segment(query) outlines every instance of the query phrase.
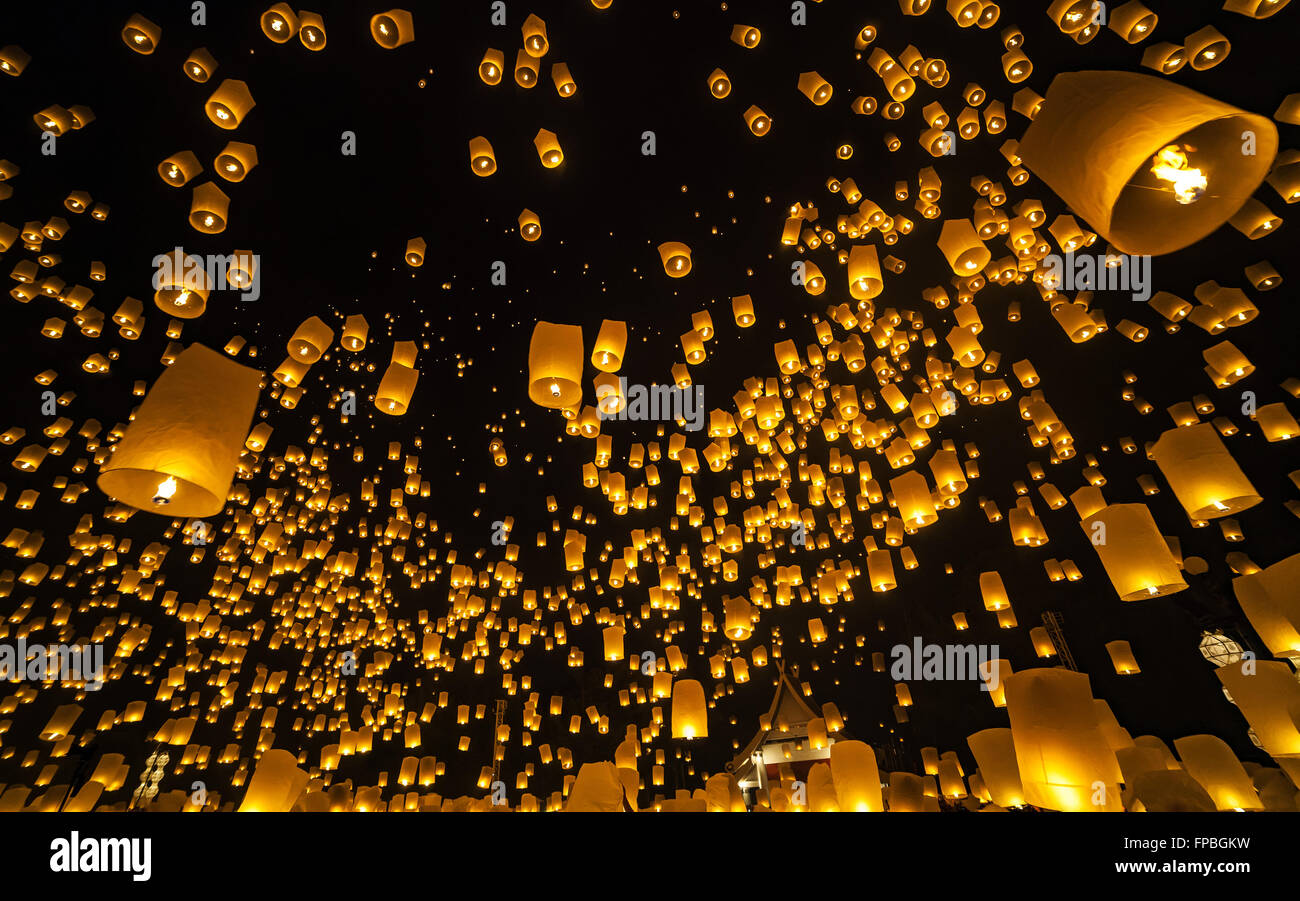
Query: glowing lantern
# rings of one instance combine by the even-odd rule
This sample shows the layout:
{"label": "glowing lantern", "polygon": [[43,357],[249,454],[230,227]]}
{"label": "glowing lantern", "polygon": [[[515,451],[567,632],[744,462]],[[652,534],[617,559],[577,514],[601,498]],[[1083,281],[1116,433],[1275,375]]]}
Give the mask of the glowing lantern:
{"label": "glowing lantern", "polygon": [[583,341],[581,327],[574,325],[566,325],[539,321],[534,329],[529,348],[529,397],[538,405],[554,409],[572,407],[581,401],[581,383],[583,364]]}
{"label": "glowing lantern", "polygon": [[397,416],[402,415],[407,411],[419,378],[419,371],[394,359],[388,366],[381,380],[375,396],[375,404],[377,409],[387,414]]}
{"label": "glowing lantern", "polygon": [[1211,424],[1203,423],[1164,432],[1152,448],[1152,456],[1189,516],[1195,520],[1206,520],[1230,515],[1258,504],[1263,500],[1238,466]]}
{"label": "glowing lantern", "polygon": [[504,67],[504,54],[499,50],[489,48],[485,52],[478,69],[481,80],[490,86],[498,85],[502,78]]}
{"label": "glowing lantern", "polygon": [[204,104],[205,113],[212,122],[223,129],[232,130],[238,127],[251,109],[256,105],[246,82],[226,78]]}
{"label": "glowing lantern", "polygon": [[369,25],[372,38],[384,49],[394,49],[414,40],[413,16],[409,11],[402,9],[392,9],[386,12],[377,14],[371,17]]}
{"label": "glowing lantern", "polygon": [[830,768],[839,809],[843,811],[864,812],[882,812],[884,808],[879,775],[874,749],[864,742],[852,740],[834,742],[830,747]]}
{"label": "glowing lantern", "polygon": [[683,243],[674,241],[669,241],[659,245],[658,250],[665,273],[670,277],[677,278],[686,276],[692,270],[691,249]]}
{"label": "glowing lantern", "polygon": [[161,512],[173,517],[203,517],[217,514],[224,504],[257,402],[262,374],[201,345],[193,343],[156,380],[124,434],[101,469],[97,485],[106,494],[139,509]]}
{"label": "glowing lantern", "polygon": [[205,234],[216,234],[225,230],[229,206],[229,198],[215,183],[207,182],[195,188],[193,192],[189,222],[192,227]]}
{"label": "glowing lantern", "polygon": [[160,27],[145,17],[137,13],[130,16],[121,33],[122,40],[129,48],[138,53],[145,55],[152,54],[156,48],[161,36],[161,31]]}
{"label": "glowing lantern", "polygon": [[327,37],[322,17],[316,13],[299,10],[298,15],[299,28],[298,33],[300,41],[308,50],[318,52],[325,48],[327,41]]}
{"label": "glowing lantern", "polygon": [[1105,647],[1110,657],[1116,673],[1120,675],[1136,674],[1141,672],[1128,641],[1119,640],[1106,643]]}
{"label": "glowing lantern", "polygon": [[[1277,130],[1266,117],[1251,114],[1163,79],[1131,73],[1094,71],[1059,74],[1051,85],[1042,113],[1035,117],[1017,147],[1024,165],[1044,180],[1079,215],[1123,253],[1157,255],[1180,249],[1208,235],[1240,210],[1267,173],[1277,150]],[[1257,154],[1243,157],[1240,151],[1242,130],[1255,132]],[[1085,164],[1090,176],[1081,178]]]}
{"label": "glowing lantern", "polygon": [[716,68],[709,76],[708,81],[710,93],[717,99],[722,99],[728,96],[731,91],[731,82],[725,72],[720,68]]}
{"label": "glowing lantern", "polygon": [[828,102],[833,92],[833,87],[815,71],[800,73],[798,81],[798,89],[815,105],[821,106]]}
{"label": "glowing lantern", "polygon": [[1005,687],[1008,714],[1019,772],[1027,804],[1062,811],[1122,811],[1119,784],[1123,778],[1114,754],[1100,729],[1087,675],[1063,669],[1029,669],[1008,677]]}
{"label": "glowing lantern", "polygon": [[302,363],[309,364],[316,363],[333,341],[334,331],[317,316],[311,316],[298,326],[288,342],[288,351],[292,358]]}
{"label": "glowing lantern", "polygon": [[214,169],[218,175],[230,182],[241,182],[258,163],[257,151],[254,145],[238,142],[228,142],[216,158],[214,162]]}
{"label": "glowing lantern", "polygon": [[536,213],[528,209],[523,209],[518,218],[519,233],[526,242],[536,242],[541,236],[542,231],[539,218]]}
{"label": "glowing lantern", "polygon": [[277,2],[264,12],[260,18],[260,26],[265,36],[277,43],[282,44],[288,42],[299,31],[299,22],[297,16],[287,2]]}
{"label": "glowing lantern", "polygon": [[310,780],[309,774],[297,767],[297,758],[288,750],[272,749],[265,752],[257,762],[243,799],[238,810],[242,812],[290,812]]}
{"label": "glowing lantern", "polygon": [[1215,736],[1202,734],[1175,739],[1174,744],[1184,769],[1209,793],[1219,811],[1235,811],[1264,809],[1250,777],[1227,744]]}
{"label": "glowing lantern", "polygon": [[696,680],[675,680],[672,685],[671,712],[672,738],[692,739],[708,737],[707,718],[707,704],[703,686]]}
{"label": "glowing lantern", "polygon": [[938,244],[954,273],[964,276],[979,272],[991,261],[992,254],[979,238],[978,234],[969,219],[944,221]]}
{"label": "glowing lantern", "polygon": [[770,131],[771,119],[763,110],[756,105],[752,105],[742,114],[748,128],[755,136],[762,137]]}
{"label": "glowing lantern", "polygon": [[535,147],[543,166],[547,168],[556,168],[564,161],[564,155],[556,135],[552,132],[545,129],[539,129],[534,139]]}
{"label": "glowing lantern", "polygon": [[497,166],[494,151],[487,138],[479,136],[469,140],[469,150],[471,170],[477,175],[484,177],[492,175],[496,170]]}
{"label": "glowing lantern", "polygon": [[606,373],[616,373],[622,364],[627,342],[627,326],[625,321],[603,320],[595,341],[591,357],[592,364],[600,371]]}
{"label": "glowing lantern", "polygon": [[732,29],[730,37],[732,41],[746,49],[753,49],[758,45],[761,39],[761,33],[759,29],[751,26],[736,24]]}

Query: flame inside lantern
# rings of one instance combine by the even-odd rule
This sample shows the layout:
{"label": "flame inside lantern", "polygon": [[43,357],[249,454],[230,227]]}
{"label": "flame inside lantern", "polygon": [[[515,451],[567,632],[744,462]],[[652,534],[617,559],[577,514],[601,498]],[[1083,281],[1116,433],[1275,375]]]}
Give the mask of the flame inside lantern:
{"label": "flame inside lantern", "polygon": [[1208,184],[1208,179],[1201,169],[1189,167],[1188,159],[1184,149],[1176,145],[1168,145],[1157,152],[1151,171],[1159,180],[1171,182],[1176,200],[1179,204],[1190,204],[1199,199],[1204,193]]}

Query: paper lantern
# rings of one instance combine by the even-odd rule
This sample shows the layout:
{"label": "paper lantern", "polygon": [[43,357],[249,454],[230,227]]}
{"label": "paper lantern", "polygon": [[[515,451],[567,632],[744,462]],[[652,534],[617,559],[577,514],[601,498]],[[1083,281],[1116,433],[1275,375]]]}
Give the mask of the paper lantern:
{"label": "paper lantern", "polygon": [[798,90],[803,94],[815,105],[820,106],[826,104],[832,96],[833,90],[831,85],[815,71],[801,73],[798,80]]}
{"label": "paper lantern", "polygon": [[182,186],[202,171],[202,165],[195,154],[191,151],[182,151],[166,159],[159,164],[158,171],[163,180],[174,187]]}
{"label": "paper lantern", "polygon": [[996,805],[1002,807],[1020,807],[1024,805],[1024,790],[1021,784],[1021,771],[1015,758],[1015,742],[1010,729],[994,729],[979,731],[965,739],[970,748],[989,794]]}
{"label": "paper lantern", "polygon": [[516,55],[514,71],[514,79],[519,86],[529,90],[537,84],[539,76],[538,64],[535,59],[528,54],[526,50],[521,48]]}
{"label": "paper lantern", "polygon": [[205,48],[199,48],[190,53],[184,64],[183,69],[188,77],[197,83],[206,83],[215,71],[218,65],[212,54]]}
{"label": "paper lantern", "polygon": [[1179,592],[1189,587],[1181,576],[1178,562],[1171,553],[1146,504],[1111,504],[1084,517],[1079,523],[1091,541],[1121,601],[1138,601]]}
{"label": "paper lantern", "polygon": [[0,71],[14,77],[20,76],[32,57],[17,45],[8,45],[0,48]]}
{"label": "paper lantern", "polygon": [[257,151],[254,145],[240,142],[228,142],[225,147],[221,150],[214,161],[214,170],[221,177],[231,182],[241,182],[258,163]]}
{"label": "paper lantern", "polygon": [[746,49],[753,49],[758,45],[761,39],[761,33],[759,29],[752,26],[738,24],[733,26],[730,37],[732,41]]}
{"label": "paper lantern", "polygon": [[659,245],[658,250],[665,273],[671,278],[680,278],[689,274],[692,268],[691,251],[689,247],[683,243],[674,241],[669,241]]}
{"label": "paper lantern", "polygon": [[153,53],[161,37],[161,30],[159,26],[145,17],[137,13],[130,16],[121,33],[122,41],[132,50],[145,56]]}
{"label": "paper lantern", "polygon": [[889,484],[900,516],[908,528],[921,528],[937,521],[938,516],[928,483],[922,474],[912,471],[891,479]]}
{"label": "paper lantern", "polygon": [[158,267],[154,277],[157,285],[154,296],[155,303],[159,309],[179,319],[195,319],[205,312],[207,299],[213,287],[209,282],[201,260],[196,257],[183,255],[178,251],[154,259]]}
{"label": "paper lantern", "polygon": [[299,22],[297,16],[287,2],[277,2],[264,12],[260,18],[260,26],[264,35],[276,43],[282,44],[288,42],[299,32]]}
{"label": "paper lantern", "polygon": [[1288,5],[1289,0],[1227,0],[1223,5],[1223,9],[1256,19],[1268,18]]}
{"label": "paper lantern", "polygon": [[377,409],[387,414],[396,416],[403,415],[409,407],[419,376],[419,371],[394,359],[388,366],[381,380],[375,396],[375,404]]}
{"label": "paper lantern", "polygon": [[[1272,654],[1281,657],[1300,657],[1300,598],[1294,588],[1300,578],[1300,554],[1287,557],[1268,567],[1241,575],[1233,580],[1233,591],[1242,610],[1261,639]],[[1225,658],[1217,662],[1223,664],[1237,662]],[[1240,648],[1233,652],[1239,655]]]}
{"label": "paper lantern", "polygon": [[697,680],[675,680],[672,687],[671,710],[672,738],[678,739],[708,738],[707,717],[707,704],[703,686]]}
{"label": "paper lantern", "polygon": [[298,10],[298,21],[299,25],[298,34],[300,41],[308,50],[316,52],[322,51],[325,47],[327,42],[327,36],[324,25],[323,18],[316,13]]}
{"label": "paper lantern", "polygon": [[948,220],[943,223],[938,244],[954,273],[963,276],[971,275],[980,271],[989,263],[992,257],[991,253],[979,238],[978,234],[969,219]]}
{"label": "paper lantern", "polygon": [[363,314],[355,314],[347,316],[340,343],[346,349],[353,352],[360,351],[365,347],[368,334],[368,323]]}
{"label": "paper lantern", "polygon": [[557,92],[561,97],[566,98],[573,96],[577,90],[577,86],[566,63],[557,63],[552,64],[551,76]]}
{"label": "paper lantern", "polygon": [[487,138],[479,136],[469,140],[469,150],[471,170],[477,175],[484,177],[492,175],[496,170],[497,166],[494,151]]}
{"label": "paper lantern", "polygon": [[771,118],[760,108],[756,105],[752,105],[744,112],[743,117],[749,130],[756,136],[761,137],[769,133],[771,125]]}
{"label": "paper lantern", "polygon": [[256,764],[243,800],[240,805],[239,812],[290,812],[311,778],[308,773],[297,768],[297,759],[291,752],[279,749],[272,749],[263,753]]}
{"label": "paper lantern", "polygon": [[1132,652],[1129,642],[1121,640],[1106,643],[1105,648],[1110,657],[1116,673],[1120,675],[1136,674],[1142,672]]}
{"label": "paper lantern", "polygon": [[1283,662],[1262,660],[1254,663],[1253,670],[1238,663],[1216,668],[1216,675],[1257,736],[1263,749],[1274,758],[1300,757],[1300,728],[1297,724],[1294,713],[1300,703],[1300,688],[1289,665]]}
{"label": "paper lantern", "polygon": [[721,68],[717,68],[708,76],[708,83],[710,92],[716,99],[722,99],[726,97],[730,94],[732,85],[730,79]]}
{"label": "paper lantern", "polygon": [[141,510],[160,512],[172,517],[203,517],[218,514],[224,504],[258,399],[262,374],[236,363],[200,344],[191,344],[156,380],[109,458],[102,464],[97,486],[107,495]]}
{"label": "paper lantern", "polygon": [[1211,424],[1202,424],[1165,431],[1151,449],[1151,455],[1191,519],[1206,520],[1230,515],[1252,507],[1261,502],[1262,498],[1238,466]]}
{"label": "paper lantern", "polygon": [[526,242],[534,242],[540,239],[542,232],[539,216],[534,212],[525,208],[520,214],[518,218],[519,233]]}
{"label": "paper lantern", "polygon": [[552,132],[545,129],[539,129],[534,139],[534,145],[542,164],[546,168],[555,168],[562,164],[564,156],[556,135]]}
{"label": "paper lantern", "polygon": [[[1166,80],[1127,72],[1088,71],[1059,74],[1051,84],[1042,112],[1034,118],[1017,147],[1024,166],[1039,176],[1079,215],[1125,255],[1157,255],[1181,249],[1208,235],[1239,211],[1267,173],[1277,152],[1277,129],[1266,117],[1248,113]],[[1241,154],[1241,134],[1248,129],[1256,134],[1256,155]]]}
{"label": "paper lantern", "polygon": [[369,23],[370,32],[374,40],[385,49],[394,49],[414,40],[413,16],[409,11],[402,9],[393,9],[372,16]]}
{"label": "paper lantern", "polygon": [[581,401],[582,392],[581,383],[583,364],[583,341],[581,327],[539,321],[535,327],[530,341],[529,358],[529,397],[540,406],[556,409],[574,406]]}
{"label": "paper lantern", "polygon": [[878,768],[874,749],[866,743],[854,739],[831,743],[829,766],[839,810],[849,812],[882,812],[884,808]]}
{"label": "paper lantern", "polygon": [[189,217],[190,225],[198,231],[205,234],[216,234],[225,231],[230,199],[215,183],[207,182],[194,188]]}
{"label": "paper lantern", "polygon": [[499,50],[489,48],[485,52],[478,68],[479,76],[484,83],[493,86],[499,84],[502,78],[504,69],[504,54]]}
{"label": "paper lantern", "polygon": [[233,79],[225,79],[208,99],[204,107],[206,115],[213,123],[226,130],[232,130],[238,127],[251,109],[256,105],[246,82]]}
{"label": "paper lantern", "polygon": [[883,284],[877,252],[874,245],[855,245],[850,251],[847,265],[850,295],[861,303],[879,296],[883,290]]}
{"label": "paper lantern", "polygon": [[1184,769],[1207,791],[1220,811],[1260,810],[1264,808],[1249,776],[1228,745],[1216,736],[1201,734],[1175,739],[1174,744]]}
{"label": "paper lantern", "polygon": [[418,236],[408,239],[404,255],[404,259],[408,265],[414,268],[422,267],[424,261],[427,244],[423,238]]}
{"label": "paper lantern", "polygon": [[889,776],[889,785],[887,799],[889,812],[920,812],[925,808],[924,795],[926,782],[920,776],[905,772],[891,772]]}
{"label": "paper lantern", "polygon": [[334,331],[317,316],[312,316],[302,322],[288,341],[287,349],[292,358],[306,364],[316,363],[333,342]]}
{"label": "paper lantern", "polygon": [[1008,713],[1017,763],[1026,803],[1043,808],[1066,811],[1122,811],[1119,784],[1123,779],[1117,760],[1099,727],[1087,675],[1064,669],[1028,669],[1007,677],[1005,688]]}
{"label": "paper lantern", "polygon": [[627,342],[627,326],[625,321],[603,320],[593,346],[591,361],[593,366],[603,373],[616,373],[622,364]]}

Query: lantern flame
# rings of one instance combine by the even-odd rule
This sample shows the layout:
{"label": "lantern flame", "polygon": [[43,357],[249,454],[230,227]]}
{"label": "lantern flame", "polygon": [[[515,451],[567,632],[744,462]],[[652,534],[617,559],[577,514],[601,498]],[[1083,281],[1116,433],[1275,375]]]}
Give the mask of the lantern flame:
{"label": "lantern flame", "polygon": [[156,504],[163,505],[168,504],[177,491],[178,483],[174,477],[169,476],[158,485],[154,496],[152,500]]}
{"label": "lantern flame", "polygon": [[1190,168],[1186,153],[1177,145],[1168,145],[1156,153],[1151,171],[1158,179],[1172,183],[1176,202],[1186,205],[1195,202],[1203,195],[1208,185],[1208,178],[1200,168]]}

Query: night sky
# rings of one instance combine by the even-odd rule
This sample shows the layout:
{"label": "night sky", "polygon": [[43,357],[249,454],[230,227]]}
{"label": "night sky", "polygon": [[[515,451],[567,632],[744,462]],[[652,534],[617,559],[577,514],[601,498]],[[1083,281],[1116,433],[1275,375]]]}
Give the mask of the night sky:
{"label": "night sky", "polygon": [[[778,377],[772,344],[814,344],[813,321],[841,302],[853,304],[833,250],[802,251],[779,243],[788,207],[818,206],[826,228],[850,208],[825,182],[852,177],[865,195],[916,228],[891,248],[908,265],[887,275],[876,314],[915,310],[940,337],[933,353],[950,362],[944,335],[954,310],[936,310],[920,293],[952,273],[935,245],[942,220],[970,216],[972,177],[986,174],[1020,199],[1039,198],[1051,219],[1069,210],[1047,185],[1010,186],[999,147],[1029,121],[1011,103],[1020,86],[1045,94],[1054,74],[1096,68],[1147,73],[1141,51],[1213,23],[1233,41],[1223,65],[1200,73],[1185,67],[1170,79],[1251,112],[1269,116],[1294,91],[1294,8],[1264,22],[1198,0],[1146,0],[1160,18],[1155,37],[1139,46],[1105,30],[1085,46],[1056,30],[1041,2],[1006,2],[993,29],[960,29],[938,3],[924,17],[904,17],[893,0],[807,3],[807,24],[793,25],[789,3],[619,0],[599,11],[587,0],[508,0],[505,27],[492,24],[492,3],[414,1],[415,41],[384,50],[368,34],[368,18],[383,8],[350,0],[317,0],[329,42],[321,53],[262,35],[257,18],[269,4],[208,2],[205,25],[193,25],[188,2],[11,2],[0,11],[0,45],[17,44],[32,55],[21,78],[0,78],[0,156],[21,167],[0,222],[20,226],[62,215],[71,225],[66,238],[44,245],[62,258],[51,273],[96,291],[92,303],[109,318],[126,296],[146,306],[140,339],[82,335],[57,299],[6,300],[6,352],[0,363],[8,387],[4,428],[27,434],[3,452],[47,443],[37,372],[59,372],[51,388],[76,393],[59,413],[75,422],[63,454],[31,473],[5,467],[0,535],[15,529],[44,534],[37,561],[65,564],[69,536],[84,515],[96,534],[131,540],[115,567],[98,555],[7,593],[0,612],[34,600],[26,622],[71,605],[71,625],[27,637],[47,643],[89,635],[109,612],[153,626],[129,668],[97,694],[45,684],[31,703],[5,705],[0,783],[28,785],[50,763],[67,784],[79,757],[56,757],[37,734],[60,703],[84,707],[73,733],[92,754],[124,753],[130,776],[105,803],[127,803],[156,732],[169,717],[199,715],[192,743],[212,747],[207,766],[175,768],[161,781],[163,793],[202,778],[225,802],[237,764],[215,762],[228,743],[253,755],[261,710],[235,729],[255,666],[288,671],[273,746],[305,754],[305,769],[339,733],[293,731],[296,677],[326,666],[325,651],[266,646],[278,618],[266,593],[221,623],[268,623],[232,680],[242,683],[235,701],[210,723],[219,638],[197,638],[159,604],[165,590],[182,603],[207,598],[216,565],[214,549],[197,565],[167,517],[144,511],[116,524],[79,430],[85,420],[127,423],[135,382],[159,376],[169,316],[153,305],[152,258],[179,245],[189,253],[260,255],[261,299],[220,290],[179,341],[220,349],[236,334],[257,350],[236,359],[268,373],[256,416],[275,430],[256,474],[240,480],[255,498],[292,478],[269,481],[269,461],[290,446],[330,451],[331,493],[353,501],[331,526],[335,550],[360,548],[364,566],[403,462],[388,462],[389,442],[416,455],[433,494],[407,506],[438,526],[411,537],[406,560],[437,549],[422,586],[402,574],[402,564],[386,559],[389,617],[447,616],[451,548],[478,572],[503,558],[492,523],[513,516],[521,591],[476,590],[496,609],[483,674],[459,658],[452,673],[424,667],[417,645],[386,648],[397,656],[382,680],[418,712],[443,691],[449,706],[423,725],[423,749],[407,752],[398,736],[342,761],[333,781],[372,786],[410,754],[434,755],[447,766],[432,788],[447,797],[480,792],[479,769],[491,762],[493,702],[506,697],[510,736],[501,776],[516,802],[515,773],[537,765],[527,791],[545,798],[566,772],[537,762],[537,746],[570,747],[578,764],[612,759],[627,725],[647,726],[653,703],[618,706],[628,664],[601,662],[601,607],[628,616],[627,654],[678,646],[712,698],[708,658],[720,652],[745,655],[781,635],[781,656],[808,683],[814,709],[833,701],[845,716],[847,733],[875,746],[886,768],[920,771],[920,748],[957,751],[970,774],[967,734],[1008,724],[976,682],[910,682],[909,722],[895,720],[894,681],[871,669],[871,653],[912,641],[996,644],[1016,670],[1044,665],[1035,655],[1028,631],[1053,610],[1093,691],[1133,736],[1213,733],[1242,759],[1268,763],[1197,648],[1202,629],[1219,627],[1269,656],[1236,604],[1225,554],[1241,550],[1260,567],[1300,551],[1287,474],[1300,465],[1292,442],[1268,443],[1242,410],[1242,391],[1296,406],[1281,384],[1295,370],[1294,237],[1251,241],[1228,225],[1186,249],[1153,260],[1153,287],[1189,299],[1208,280],[1244,289],[1261,314],[1216,339],[1190,323],[1167,335],[1164,318],[1123,292],[1097,292],[1111,330],[1071,345],[1030,282],[978,294],[981,342],[1014,395],[997,405],[960,405],[933,430],[915,470],[944,439],[978,446],[979,477],[937,523],[907,537],[920,565],[910,572],[893,556],[898,587],[871,591],[862,539],[874,533],[869,514],[854,512],[854,537],[825,548],[778,549],[777,564],[801,564],[807,587],[819,563],[852,561],[854,599],[763,609],[752,636],[741,643],[699,630],[703,607],[721,623],[723,596],[747,592],[761,548],[747,542],[733,584],[699,566],[699,599],[682,591],[680,611],[639,621],[656,566],[642,563],[639,585],[574,591],[560,550],[564,529],[587,534],[586,568],[605,574],[634,529],[661,528],[671,556],[705,544],[684,519],[669,529],[680,470],[665,457],[673,423],[604,422],[629,489],[644,482],[625,462],[632,442],[660,441],[656,507],[619,516],[581,474],[595,442],[567,435],[559,413],[528,400],[528,343],[537,320],[581,325],[588,354],[602,319],[626,320],[629,383],[669,382],[693,313],[707,310],[716,329],[703,364],[690,367],[708,409],[734,410],[745,379]],[[1050,511],[1028,474],[1034,461],[1066,496],[1083,484],[1084,456],[1095,455],[1110,503],[1147,502],[1163,534],[1205,561],[1186,591],[1144,602],[1121,603],[1070,506]],[[1173,426],[1164,409],[1204,393],[1241,431],[1224,441],[1265,501],[1237,516],[1247,541],[1228,544],[1215,523],[1195,529],[1142,446]],[[641,753],[642,804],[655,794],[702,787],[757,730],[772,696],[777,661],[718,698],[708,740],[674,741],[666,726]],[[855,115],[849,108],[884,88],[852,40],[865,24],[895,58],[909,44],[946,61],[951,81],[941,90],[921,82],[902,119]],[[541,601],[541,625],[564,621],[569,645],[546,651],[540,639],[508,671],[532,688],[503,692],[498,629],[511,616],[526,622],[521,589],[565,585],[589,610],[576,627]],[[934,159],[917,143],[921,107],[937,99],[955,119],[964,85],[976,82],[1007,106],[1004,134],[961,141],[955,155]],[[230,140],[255,144],[259,165],[238,185],[214,179],[231,198],[227,228],[204,236],[187,225],[191,189],[212,177],[213,156]],[[305,395],[293,411],[271,398],[271,374],[295,328],[309,315],[335,328],[336,342],[304,380]],[[1026,391],[1010,364],[1028,358],[1078,455],[1052,465],[1049,450],[1031,448],[1016,402]],[[529,12],[545,19],[550,47],[535,89],[477,76],[485,48],[501,49],[510,68]],[[393,341],[416,340],[420,375],[411,408],[399,418],[376,412],[372,400]],[[1016,504],[1012,482],[1024,480],[1050,540],[1034,549],[1013,546],[1006,522],[988,523],[978,499],[989,498],[1005,515]],[[235,132],[218,129],[202,104],[225,77],[246,80],[257,104]],[[1246,381],[1217,390],[1203,372],[1201,350],[1230,339],[1258,368]],[[94,109],[95,119],[49,154],[32,116],[52,103]],[[725,471],[692,477],[705,520],[757,453],[737,436]],[[116,587],[149,542],[163,542],[168,552],[152,602]],[[934,165],[943,182],[942,216],[928,220],[892,197]],[[999,64],[1005,25],[1022,29],[1035,73],[1022,86],[1008,85]],[[198,705],[153,700],[168,671],[196,648],[204,666],[177,694]],[[157,51],[131,53],[118,34],[133,11],[163,28]],[[182,189],[164,183],[156,167],[166,156],[191,149],[205,171]],[[983,610],[979,574],[1002,574],[1019,626]],[[690,274],[669,279],[655,248],[680,240],[693,250]],[[830,280],[820,298],[791,283],[791,263],[813,259]],[[358,355],[336,341],[346,316],[363,313],[370,324],[369,345]],[[814,106],[795,88],[799,73],[814,69],[835,88],[826,106]],[[829,383],[857,385],[862,396],[879,392],[871,371],[826,364]],[[565,152],[560,168],[540,166],[532,139],[541,127],[557,134]],[[1287,281],[1271,293],[1254,291],[1243,267],[1268,259]],[[468,167],[467,141],[486,135],[498,169],[478,178]],[[185,78],[182,64],[205,46],[220,64],[207,84]],[[1104,643],[1128,640],[1142,672],[1115,675]],[[63,208],[76,189],[112,208],[105,223]],[[149,701],[143,721],[95,729],[103,711]],[[611,718],[608,735],[567,724],[592,703]],[[521,747],[523,705],[537,691],[543,726]],[[567,62],[579,91],[571,99],[556,94],[550,63]],[[754,500],[729,499],[729,523],[754,504],[767,504],[774,482],[756,482]],[[741,330],[731,318],[731,297],[750,294],[757,324]],[[868,461],[883,491],[894,475],[882,455],[833,445]],[[1084,577],[1048,582],[1045,559],[1073,560]],[[742,112],[755,103],[772,117],[763,138],[746,129]],[[728,39],[736,22],[762,31],[761,44],[748,51]],[[900,387],[910,396],[927,350],[916,342]],[[1124,369],[1154,410],[1148,416],[1122,398]],[[527,208],[542,224],[542,239],[522,241],[516,218]],[[814,424],[803,454],[826,467],[827,444]],[[360,482],[381,473],[380,507],[360,503]],[[352,687],[346,707],[353,730],[371,700]],[[0,258],[5,273],[36,255],[17,242]],[[59,503],[60,475],[89,488],[76,503]],[[664,787],[648,785],[653,750],[670,761]],[[109,373],[91,375],[79,363],[92,352],[113,357]],[[357,391],[357,415],[342,423],[336,393]],[[454,708],[487,704],[487,716],[457,726]],[[1264,183],[1254,195],[1285,219],[1286,204]],[[408,238],[427,241],[418,269],[402,259]],[[1114,327],[1124,317],[1149,327],[1141,344]],[[707,78],[720,66],[732,93],[711,98]],[[0,548],[0,571],[21,572],[31,562]],[[366,641],[330,649],[353,650],[362,669],[377,650]],[[815,648],[806,620],[821,617],[831,637]],[[69,320],[63,339],[42,338],[51,316]],[[1278,122],[1282,148],[1295,145],[1300,127]],[[1144,498],[1136,479],[1150,473],[1162,489]],[[475,622],[443,646],[457,657]],[[503,441],[510,464],[497,467],[489,441]],[[25,489],[41,493],[32,510],[14,506]],[[108,278],[89,282],[90,261],[103,261]],[[493,263],[505,263],[506,285],[492,284]],[[551,696],[564,697],[562,716],[546,715]],[[566,666],[571,646],[585,653],[583,667]],[[952,614],[965,611],[971,628],[958,633]],[[679,769],[673,754],[688,747],[691,762]],[[897,153],[885,147],[887,131],[903,140]],[[1020,302],[1020,322],[1007,322],[1008,305]],[[1138,453],[1120,452],[1120,438],[1137,441]],[[345,132],[355,135],[355,154],[344,154]]]}

